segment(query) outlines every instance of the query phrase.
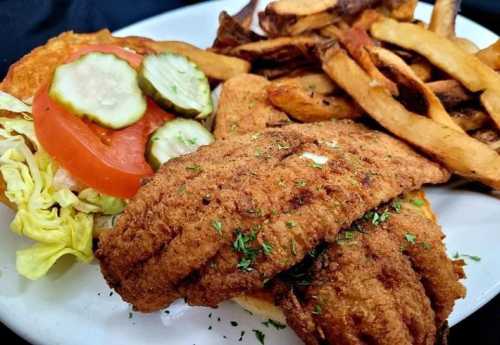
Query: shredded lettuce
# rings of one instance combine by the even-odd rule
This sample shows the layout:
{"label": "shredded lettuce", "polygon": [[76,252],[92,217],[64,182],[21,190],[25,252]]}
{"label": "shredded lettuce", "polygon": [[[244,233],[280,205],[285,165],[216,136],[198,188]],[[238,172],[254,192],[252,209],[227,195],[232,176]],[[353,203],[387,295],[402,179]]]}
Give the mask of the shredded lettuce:
{"label": "shredded lettuce", "polygon": [[14,97],[2,91],[0,91],[0,110],[4,110],[16,113],[31,113],[32,111],[31,107]]}
{"label": "shredded lettuce", "polygon": [[[25,119],[14,119],[0,118],[0,138],[0,172],[6,184],[5,196],[18,207],[15,217],[11,224],[11,229],[16,233],[38,242],[32,246],[17,252],[17,271],[25,277],[34,280],[44,276],[59,258],[64,255],[73,255],[81,262],[88,263],[93,259],[92,242],[94,223],[94,215],[113,215],[121,212],[126,204],[120,199],[103,195],[90,188],[83,190],[77,195],[67,188],[55,188],[53,183],[57,165],[39,146],[35,136],[33,122]],[[27,139],[38,149],[35,153],[31,152],[26,140]]]}

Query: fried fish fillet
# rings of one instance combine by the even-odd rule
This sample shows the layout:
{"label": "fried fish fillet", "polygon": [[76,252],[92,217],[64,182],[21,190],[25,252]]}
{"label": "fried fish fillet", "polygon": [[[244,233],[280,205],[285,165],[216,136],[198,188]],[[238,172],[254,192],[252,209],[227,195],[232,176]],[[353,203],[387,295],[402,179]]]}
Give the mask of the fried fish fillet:
{"label": "fried fish fillet", "polygon": [[300,297],[282,284],[275,286],[278,303],[286,314],[288,322],[308,345],[325,344],[348,345],[368,344],[435,345],[437,332],[443,325],[451,311],[456,299],[464,297],[465,289],[457,280],[463,276],[463,271],[447,257],[442,240],[444,236],[437,224],[423,215],[418,208],[407,204],[398,214],[392,208],[388,220],[378,225],[373,225],[373,218],[357,223],[355,229],[340,234],[336,242],[330,245],[324,254],[319,258],[313,271],[311,285],[301,292]]}
{"label": "fried fish fillet", "polygon": [[[125,300],[141,311],[154,311],[162,308],[183,295],[192,304],[213,305],[249,290],[260,288],[269,279],[298,262],[323,239],[334,239],[340,229],[348,226],[366,212],[406,191],[417,189],[424,183],[441,183],[449,179],[449,173],[443,168],[419,155],[405,144],[381,132],[372,131],[349,120],[302,125],[290,125],[280,129],[268,129],[263,132],[233,137],[202,148],[196,153],[170,161],[139,191],[120,218],[114,230],[102,235],[96,255],[100,259],[102,272],[111,287],[115,288]],[[235,240],[245,242],[236,247]]]}

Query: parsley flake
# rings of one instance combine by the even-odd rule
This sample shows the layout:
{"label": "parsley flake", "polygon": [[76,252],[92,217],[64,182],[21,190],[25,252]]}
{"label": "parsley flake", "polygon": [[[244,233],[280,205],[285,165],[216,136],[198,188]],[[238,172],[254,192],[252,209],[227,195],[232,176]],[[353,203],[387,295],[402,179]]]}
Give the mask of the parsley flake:
{"label": "parsley flake", "polygon": [[271,253],[273,249],[272,245],[270,244],[266,241],[265,240],[262,244],[262,248],[265,255],[267,255],[271,254]]}
{"label": "parsley flake", "polygon": [[318,304],[317,303],[314,307],[314,310],[311,312],[316,315],[321,315],[322,311],[322,309],[320,305]]}
{"label": "parsley flake", "polygon": [[418,206],[416,207],[421,207],[425,204],[424,200],[420,199],[413,199],[412,201],[413,205]]}
{"label": "parsley flake", "polygon": [[238,326],[238,322],[234,321],[232,321],[230,322],[231,326],[236,327]]}
{"label": "parsley flake", "polygon": [[415,235],[410,233],[406,233],[404,236],[404,239],[408,242],[412,244],[416,244],[416,237]]}
{"label": "parsley flake", "polygon": [[218,235],[222,235],[222,231],[223,225],[221,221],[216,219],[212,220],[212,226],[217,233]]}
{"label": "parsley flake", "polygon": [[285,223],[287,228],[290,229],[291,229],[297,226],[297,223],[294,221],[286,221],[286,223]]}
{"label": "parsley flake", "polygon": [[287,326],[279,322],[272,319],[268,319],[267,321],[261,323],[268,328],[270,325],[274,327],[278,330],[285,329],[286,327]]}
{"label": "parsley flake", "polygon": [[402,208],[401,201],[400,199],[395,199],[392,203],[392,207],[396,213],[400,213],[401,211],[401,206]]}
{"label": "parsley flake", "polygon": [[481,257],[473,255],[465,254],[460,254],[459,252],[455,252],[457,253],[453,256],[454,259],[463,258],[467,258],[472,260],[476,262],[480,262],[481,261]]}
{"label": "parsley flake", "polygon": [[265,338],[265,334],[261,331],[256,329],[251,330],[254,332],[257,339],[262,345],[264,345]]}

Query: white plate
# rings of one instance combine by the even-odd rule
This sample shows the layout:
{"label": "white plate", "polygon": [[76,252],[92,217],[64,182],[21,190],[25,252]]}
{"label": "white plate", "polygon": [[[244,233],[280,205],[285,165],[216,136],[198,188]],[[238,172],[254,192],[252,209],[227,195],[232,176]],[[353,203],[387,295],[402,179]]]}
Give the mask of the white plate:
{"label": "white plate", "polygon": [[[34,283],[21,278],[15,273],[15,250],[28,244],[7,230],[13,213],[1,206],[0,215],[3,231],[0,242],[0,320],[20,335],[33,343],[50,345],[65,344],[121,345],[134,344],[162,345],[259,344],[251,329],[261,329],[266,335],[266,345],[280,344],[299,345],[300,341],[289,328],[279,331],[263,326],[260,319],[245,312],[232,303],[225,303],[216,310],[188,307],[179,302],[169,308],[170,313],[161,312],[147,315],[134,313],[129,317],[130,308],[116,295],[109,296],[110,290],[103,280],[96,264],[90,266],[74,265],[67,270],[68,261],[60,264],[46,278]],[[430,188],[428,193],[447,236],[446,240],[450,254],[458,252],[482,256],[480,262],[470,262],[466,269],[468,278],[465,282],[468,290],[467,298],[459,302],[450,318],[452,325],[462,320],[496,295],[500,290],[500,252],[497,247],[500,242],[500,202],[498,198],[478,193],[442,188]],[[234,14],[247,0],[227,0],[204,3],[160,15],[118,31],[118,35],[140,35],[160,39],[184,40],[202,47],[211,45],[217,26],[217,18],[220,11],[225,9]],[[459,36],[467,37],[483,47],[495,41],[498,36],[464,17],[457,20],[457,31]],[[420,4],[417,10],[417,17],[427,21],[432,10],[429,5]],[[242,330],[246,331],[242,342],[238,342]],[[237,327],[230,326],[230,321],[239,322]]]}

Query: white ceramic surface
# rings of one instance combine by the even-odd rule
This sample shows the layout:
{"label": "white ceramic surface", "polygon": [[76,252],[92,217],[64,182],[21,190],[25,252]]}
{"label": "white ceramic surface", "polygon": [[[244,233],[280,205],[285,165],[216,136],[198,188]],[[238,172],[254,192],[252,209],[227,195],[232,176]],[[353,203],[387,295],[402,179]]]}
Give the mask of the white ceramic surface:
{"label": "white ceramic surface", "polygon": [[[258,329],[266,333],[266,345],[278,344],[301,345],[300,341],[289,328],[279,331],[264,326],[258,317],[250,315],[233,303],[225,303],[216,310],[205,308],[191,308],[179,302],[169,308],[169,313],[163,312],[146,315],[135,313],[130,314],[130,308],[116,294],[110,295],[111,291],[102,279],[96,264],[88,266],[71,264],[71,260],[62,261],[46,278],[34,283],[19,277],[15,271],[15,251],[28,244],[9,231],[8,226],[13,213],[4,207],[0,207],[0,220],[3,230],[0,236],[0,320],[19,334],[35,344],[57,345],[62,344],[81,345],[86,344],[99,345],[160,344],[164,345],[259,344],[251,329]],[[458,252],[481,256],[481,262],[468,261],[466,271],[468,278],[465,282],[468,290],[467,298],[459,302],[450,318],[452,325],[462,320],[496,295],[500,290],[500,199],[492,196],[457,189],[440,187],[428,189],[428,195],[447,235],[446,243],[450,254]],[[217,15],[224,9],[234,14],[246,0],[224,0],[204,3],[157,16],[118,31],[118,35],[142,35],[157,39],[169,39],[184,40],[202,47],[211,45],[217,25]],[[486,46],[497,39],[496,35],[467,19],[460,17],[457,22],[457,35],[471,39],[481,47]],[[420,4],[417,10],[417,17],[428,21],[431,11],[430,5]],[[242,331],[246,331],[242,341],[238,341]],[[239,326],[233,327],[229,321],[236,321]]]}

